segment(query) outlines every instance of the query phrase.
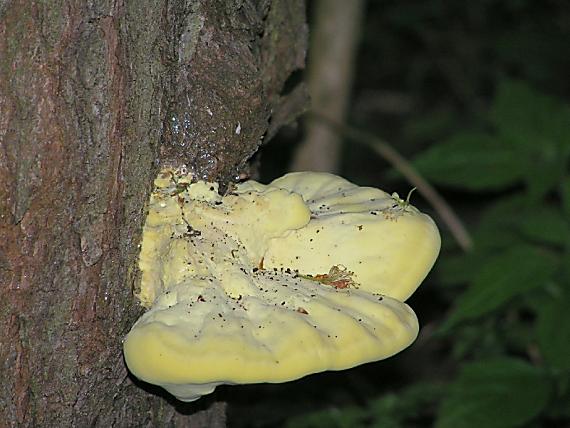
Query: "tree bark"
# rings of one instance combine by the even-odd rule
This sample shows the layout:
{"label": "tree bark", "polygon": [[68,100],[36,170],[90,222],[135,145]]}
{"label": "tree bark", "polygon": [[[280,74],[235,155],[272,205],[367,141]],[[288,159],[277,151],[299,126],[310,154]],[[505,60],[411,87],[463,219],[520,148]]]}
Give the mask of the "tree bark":
{"label": "tree bark", "polygon": [[122,358],[122,339],[142,311],[133,295],[138,280],[137,257],[145,206],[154,176],[161,165],[187,166],[197,177],[226,182],[247,171],[247,162],[269,130],[279,126],[280,111],[300,109],[280,94],[288,75],[305,64],[306,32],[303,0],[152,0],[51,1],[0,0],[0,380],[0,426],[225,426],[225,404],[207,398],[185,406],[129,376]]}

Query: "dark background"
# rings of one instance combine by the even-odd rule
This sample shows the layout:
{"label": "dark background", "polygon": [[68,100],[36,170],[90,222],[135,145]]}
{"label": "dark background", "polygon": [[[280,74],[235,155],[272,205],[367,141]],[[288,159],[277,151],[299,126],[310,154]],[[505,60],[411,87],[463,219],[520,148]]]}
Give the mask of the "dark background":
{"label": "dark background", "polygon": [[[521,0],[460,2],[429,0],[421,1],[369,1],[365,8],[346,123],[392,144],[442,194],[472,236],[475,245],[468,252],[461,249],[428,200],[415,192],[411,202],[432,216],[440,226],[443,242],[441,255],[433,271],[408,302],[418,315],[423,330],[414,345],[396,357],[343,372],[318,374],[283,385],[259,385],[219,388],[218,395],[229,401],[230,426],[352,427],[371,426],[508,427],[512,426],[553,427],[570,426],[570,313],[566,310],[570,294],[570,107],[570,2]],[[339,173],[352,181],[405,195],[412,186],[390,164],[364,144],[343,139]],[[260,152],[262,183],[286,173],[294,152],[304,138],[304,120],[284,130]]]}

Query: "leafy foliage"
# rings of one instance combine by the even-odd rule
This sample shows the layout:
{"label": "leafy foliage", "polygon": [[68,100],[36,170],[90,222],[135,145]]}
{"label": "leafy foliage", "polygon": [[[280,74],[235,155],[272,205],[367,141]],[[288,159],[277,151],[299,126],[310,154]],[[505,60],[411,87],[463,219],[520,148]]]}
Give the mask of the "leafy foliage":
{"label": "leafy foliage", "polygon": [[435,183],[466,188],[472,190],[499,190],[513,185],[523,179],[525,172],[524,166],[516,158],[516,149],[509,141],[482,134],[459,134],[440,144],[434,146],[416,159],[415,166],[423,175]]}
{"label": "leafy foliage", "polygon": [[[423,329],[415,346],[391,360],[351,371],[355,381],[326,386],[327,394],[298,391],[297,405],[288,407],[289,413],[302,402],[307,404],[288,418],[289,426],[420,427],[555,427],[570,426],[570,208],[570,61],[564,53],[570,44],[570,2],[533,2],[529,0],[488,0],[468,3],[427,0],[421,2],[369,1],[355,89],[355,105],[350,114],[351,122],[395,144],[458,211],[474,239],[474,250],[464,255],[443,232],[443,251],[426,283],[412,298],[411,306],[418,312]],[[396,174],[385,171],[385,164],[365,149],[346,144],[343,174],[352,180],[404,192],[410,187]],[[386,92],[411,104],[410,111],[384,112],[391,104],[380,102]],[[341,399],[331,400],[332,390],[344,394]],[[416,194],[414,204],[423,202]]]}
{"label": "leafy foliage", "polygon": [[457,133],[429,147],[414,158],[415,167],[430,180],[441,186],[475,194],[476,216],[471,228],[476,248],[465,255],[447,245],[439,260],[432,280],[439,285],[439,297],[448,304],[447,316],[435,319],[436,331],[430,338],[436,346],[447,346],[449,351],[443,365],[455,372],[444,382],[437,378],[419,379],[401,387],[398,392],[386,392],[364,404],[330,408],[289,420],[289,426],[302,427],[382,427],[433,426],[441,428],[540,426],[562,426],[570,423],[570,313],[570,159],[570,109],[560,100],[540,93],[521,81],[505,80],[498,85],[493,102],[476,129]]}
{"label": "leafy foliage", "polygon": [[482,360],[464,365],[458,377],[450,388],[449,394],[443,401],[436,428],[461,428],[480,427],[495,428],[519,426],[537,416],[543,409],[547,402],[550,392],[550,382],[543,370],[516,359]]}
{"label": "leafy foliage", "polygon": [[542,356],[547,364],[552,368],[554,372],[570,372],[570,317],[567,310],[570,306],[570,290],[564,289],[557,294],[547,296],[537,308],[537,314],[538,320],[536,326],[536,333],[538,342]]}
{"label": "leafy foliage", "polygon": [[463,133],[455,135],[442,143],[435,145],[417,157],[415,161],[416,166],[422,174],[435,183],[476,191],[489,191],[502,190],[521,183],[525,183],[530,196],[536,198],[543,196],[559,183],[565,172],[570,153],[570,108],[559,103],[555,99],[535,92],[521,82],[503,81],[499,86],[497,95],[489,115],[489,121],[496,131],[492,133]]}
{"label": "leafy foliage", "polygon": [[[485,194],[477,223],[473,228],[476,249],[469,255],[453,255],[447,260],[444,254],[438,274],[443,283],[464,289],[455,295],[448,317],[440,323],[439,333],[450,341],[460,374],[450,383],[450,395],[444,399],[436,419],[436,427],[510,427],[530,424],[533,419],[539,427],[546,420],[568,421],[559,414],[553,418],[555,405],[567,395],[570,376],[570,330],[568,256],[570,252],[570,223],[568,213],[568,167],[570,159],[570,109],[563,102],[535,91],[523,82],[505,80],[499,84],[487,120],[482,123],[481,143],[478,147],[472,132],[455,135],[445,142],[428,149],[416,157],[416,166],[428,177],[441,185]],[[478,152],[473,163],[461,162],[468,172],[454,175],[449,165],[463,156]]]}
{"label": "leafy foliage", "polygon": [[436,401],[442,397],[445,389],[443,385],[428,383],[419,383],[412,386],[398,394],[389,393],[380,398],[369,400],[364,407],[353,406],[340,408],[333,408],[290,419],[287,424],[287,428],[356,428],[363,427],[396,428],[403,426],[413,426],[425,420],[427,415],[435,408]]}
{"label": "leafy foliage", "polygon": [[504,305],[511,299],[543,285],[548,282],[556,270],[556,259],[542,254],[537,248],[527,245],[519,245],[505,250],[494,257],[482,266],[481,270],[473,274],[471,286],[460,297],[455,304],[455,308],[443,326],[446,330],[462,321],[479,318]]}

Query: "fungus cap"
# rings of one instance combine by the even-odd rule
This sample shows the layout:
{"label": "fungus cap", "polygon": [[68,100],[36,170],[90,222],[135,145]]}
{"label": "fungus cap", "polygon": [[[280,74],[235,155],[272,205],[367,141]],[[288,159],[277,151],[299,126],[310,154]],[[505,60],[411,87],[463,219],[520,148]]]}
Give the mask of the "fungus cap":
{"label": "fungus cap", "polygon": [[402,301],[414,291],[431,267],[439,250],[439,235],[433,222],[414,208],[377,189],[359,187],[334,175],[318,173],[300,173],[288,174],[266,186],[252,181],[240,185],[227,196],[219,196],[215,183],[193,182],[165,170],[156,181],[144,230],[140,259],[142,278],[139,296],[142,304],[150,308],[134,325],[124,342],[125,359],[132,373],[144,381],[162,386],[180,400],[191,401],[213,391],[216,385],[287,381],[325,370],[339,370],[389,357],[410,345],[418,333],[416,314]]}
{"label": "fungus cap", "polygon": [[361,289],[387,295],[403,302],[416,290],[434,264],[440,249],[440,239],[438,230],[431,218],[421,213],[407,202],[376,188],[358,186],[340,177],[325,173],[291,173],[272,182],[269,186],[284,189],[302,196],[311,212],[311,220],[305,227],[289,231],[285,236],[271,240],[265,258],[269,266],[286,266],[311,274],[325,272],[333,265],[342,264],[354,273],[354,280],[361,285]]}

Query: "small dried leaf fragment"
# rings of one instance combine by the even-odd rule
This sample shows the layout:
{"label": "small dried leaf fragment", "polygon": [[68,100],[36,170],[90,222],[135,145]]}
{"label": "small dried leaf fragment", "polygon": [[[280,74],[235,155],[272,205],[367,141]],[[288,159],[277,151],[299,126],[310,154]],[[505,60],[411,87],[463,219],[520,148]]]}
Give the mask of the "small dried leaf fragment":
{"label": "small dried leaf fragment", "polygon": [[304,278],[319,282],[322,284],[331,286],[337,289],[344,289],[352,287],[357,288],[358,284],[354,281],[352,277],[354,274],[353,272],[348,270],[345,266],[339,265],[332,266],[327,274],[319,274],[314,276],[304,275],[300,275]]}

